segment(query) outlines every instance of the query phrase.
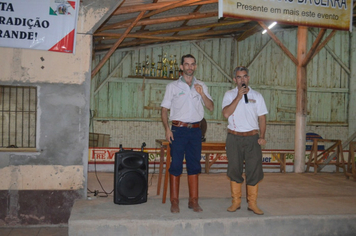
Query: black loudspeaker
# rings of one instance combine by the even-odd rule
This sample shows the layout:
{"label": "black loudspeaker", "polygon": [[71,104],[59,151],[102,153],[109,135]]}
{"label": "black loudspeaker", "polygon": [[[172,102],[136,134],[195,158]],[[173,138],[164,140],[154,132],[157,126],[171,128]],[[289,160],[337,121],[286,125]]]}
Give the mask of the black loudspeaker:
{"label": "black loudspeaker", "polygon": [[137,204],[147,202],[148,184],[148,153],[142,152],[132,151],[126,150],[122,150],[122,151],[115,153],[115,164],[114,187],[114,204],[120,204],[124,205]]}

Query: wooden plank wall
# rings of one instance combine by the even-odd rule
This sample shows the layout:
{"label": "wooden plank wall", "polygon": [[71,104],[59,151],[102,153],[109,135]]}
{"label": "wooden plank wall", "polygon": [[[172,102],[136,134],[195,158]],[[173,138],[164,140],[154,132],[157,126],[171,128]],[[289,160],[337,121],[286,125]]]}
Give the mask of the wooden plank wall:
{"label": "wooden plank wall", "polygon": [[[236,62],[236,42],[232,39],[216,39],[193,43],[191,42],[170,44],[115,52],[113,55],[93,79],[92,82],[91,110],[93,110],[96,119],[109,120],[160,120],[160,104],[163,98],[166,85],[173,80],[146,79],[138,78],[129,78],[127,77],[134,74],[134,68],[139,61],[141,65],[148,55],[150,60],[153,58],[157,66],[158,55],[162,55],[166,54],[168,59],[173,55],[180,61],[181,56],[189,53],[195,56],[197,60],[197,69],[195,75],[198,79],[202,80],[208,85],[210,93],[214,99],[216,109],[212,112],[206,111],[206,118],[210,120],[222,120],[221,107],[222,97],[225,92],[231,88],[231,83],[227,77],[223,75],[222,70],[231,77],[231,68]],[[118,69],[113,71],[117,64],[120,63],[128,52],[129,55]],[[98,55],[92,63],[96,65],[104,55]],[[215,67],[211,61],[212,59],[220,68]],[[97,89],[104,81],[106,81],[100,90]],[[108,78],[111,73],[112,76]]]}
{"label": "wooden plank wall", "polygon": [[[349,65],[349,32],[339,31],[327,45],[328,49],[324,48],[314,57],[307,67],[308,99],[308,124],[326,124],[324,123],[346,125],[347,123],[348,111],[349,75],[346,71],[340,64]],[[256,34],[238,44],[240,64],[250,64],[251,86],[263,94],[269,110],[268,119],[269,123],[294,123],[295,118],[296,100],[296,68],[292,62],[273,41],[268,44],[256,59],[254,57],[264,45],[268,42],[269,38],[261,34]],[[296,56],[297,44],[297,29],[277,32],[276,35],[291,52]],[[310,29],[308,36],[308,49],[310,48],[318,32],[316,29]]]}
{"label": "wooden plank wall", "polygon": [[[232,70],[237,65],[249,65],[251,79],[250,83],[251,87],[262,93],[266,101],[269,112],[267,119],[270,124],[294,124],[296,101],[296,67],[268,35],[256,34],[237,44],[234,39],[213,39],[196,42],[185,42],[129,49],[116,51],[92,81],[91,108],[96,120],[131,120],[154,121],[160,120],[160,104],[163,98],[166,84],[171,80],[165,80],[134,78],[128,78],[129,74],[133,76],[136,63],[142,63],[149,55],[149,61],[153,58],[157,65],[158,55],[166,54],[169,59],[171,55],[175,55],[178,61],[183,54],[191,53],[196,57],[198,66],[195,74],[197,78],[204,81],[208,86],[215,103],[215,108],[213,112],[206,111],[205,118],[212,122],[220,122],[225,120],[221,113],[221,103],[225,92],[233,87],[231,81]],[[348,113],[349,74],[348,70],[349,60],[349,33],[339,31],[327,45],[313,59],[307,67],[308,83],[308,124],[335,124],[346,125]],[[277,36],[292,53],[296,55],[297,44],[296,40],[297,29],[276,32]],[[318,29],[310,29],[308,37],[308,48],[310,48],[318,32]],[[92,63],[94,67],[104,55],[97,55]]]}

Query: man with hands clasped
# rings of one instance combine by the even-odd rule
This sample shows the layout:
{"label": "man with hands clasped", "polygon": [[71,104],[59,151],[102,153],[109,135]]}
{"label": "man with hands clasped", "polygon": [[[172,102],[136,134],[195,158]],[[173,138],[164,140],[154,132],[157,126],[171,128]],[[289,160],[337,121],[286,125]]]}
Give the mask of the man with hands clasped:
{"label": "man with hands clasped", "polygon": [[225,93],[222,104],[222,112],[224,116],[228,121],[226,144],[226,152],[228,160],[228,164],[227,175],[230,179],[232,201],[232,205],[226,210],[232,212],[240,209],[241,203],[241,189],[244,178],[242,177],[243,171],[243,166],[245,161],[245,169],[246,177],[248,209],[259,215],[265,214],[257,207],[258,183],[263,179],[262,158],[262,151],[261,146],[266,144],[265,136],[266,128],[266,115],[268,112],[264,99],[260,93],[249,87],[249,82],[250,78],[248,69],[243,66],[239,66],[234,69],[234,77],[233,79],[237,86],[233,89]]}
{"label": "man with hands clasped", "polygon": [[[170,190],[171,212],[176,213],[180,212],[179,205],[179,192],[180,176],[183,170],[183,161],[185,157],[188,177],[189,197],[188,207],[197,212],[203,211],[198,202],[198,176],[201,172],[201,166],[200,162],[201,156],[201,147],[202,133],[200,127],[200,122],[204,117],[204,106],[212,111],[215,106],[210,95],[209,95],[207,86],[201,81],[197,80],[193,75],[197,65],[194,56],[187,54],[182,57],[180,68],[184,74],[177,80],[170,83],[166,86],[166,90],[164,98],[161,104],[161,116],[165,132],[166,140],[170,142],[172,162],[169,169],[170,177]],[[168,110],[170,110],[169,118],[172,122],[171,128],[169,127],[168,116]]]}

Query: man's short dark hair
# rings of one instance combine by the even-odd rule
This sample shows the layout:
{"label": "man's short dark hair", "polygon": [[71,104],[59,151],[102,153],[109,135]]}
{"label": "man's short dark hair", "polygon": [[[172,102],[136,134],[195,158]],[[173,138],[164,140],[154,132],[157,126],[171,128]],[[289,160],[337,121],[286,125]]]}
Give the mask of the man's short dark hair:
{"label": "man's short dark hair", "polygon": [[247,67],[243,66],[237,66],[234,70],[233,78],[234,77],[235,79],[237,71],[246,71],[247,75],[249,74],[249,71]]}
{"label": "man's short dark hair", "polygon": [[187,58],[193,58],[195,63],[196,63],[196,60],[194,56],[190,54],[185,54],[187,55],[183,55],[181,59],[181,65],[185,64],[184,63],[184,59]]}

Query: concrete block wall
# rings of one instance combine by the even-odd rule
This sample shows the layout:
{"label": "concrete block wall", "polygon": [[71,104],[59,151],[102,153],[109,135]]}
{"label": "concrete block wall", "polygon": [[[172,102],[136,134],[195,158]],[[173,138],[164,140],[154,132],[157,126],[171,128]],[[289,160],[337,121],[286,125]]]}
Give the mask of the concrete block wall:
{"label": "concrete block wall", "polygon": [[[158,139],[164,139],[165,135],[164,129],[161,122],[124,121],[107,121],[105,122],[93,121],[94,127],[89,130],[92,132],[110,134],[110,147],[118,147],[121,143],[125,149],[125,147],[139,148],[145,142],[147,148],[153,148],[157,147],[155,140]],[[294,149],[295,129],[294,125],[267,125],[266,139],[267,143],[264,149]],[[349,132],[348,127],[332,126],[307,126],[306,132],[310,132],[317,133],[325,139],[338,139],[345,141],[348,137]],[[208,126],[206,136],[207,141],[225,141],[226,137],[226,129],[227,123],[214,123],[208,122]]]}

